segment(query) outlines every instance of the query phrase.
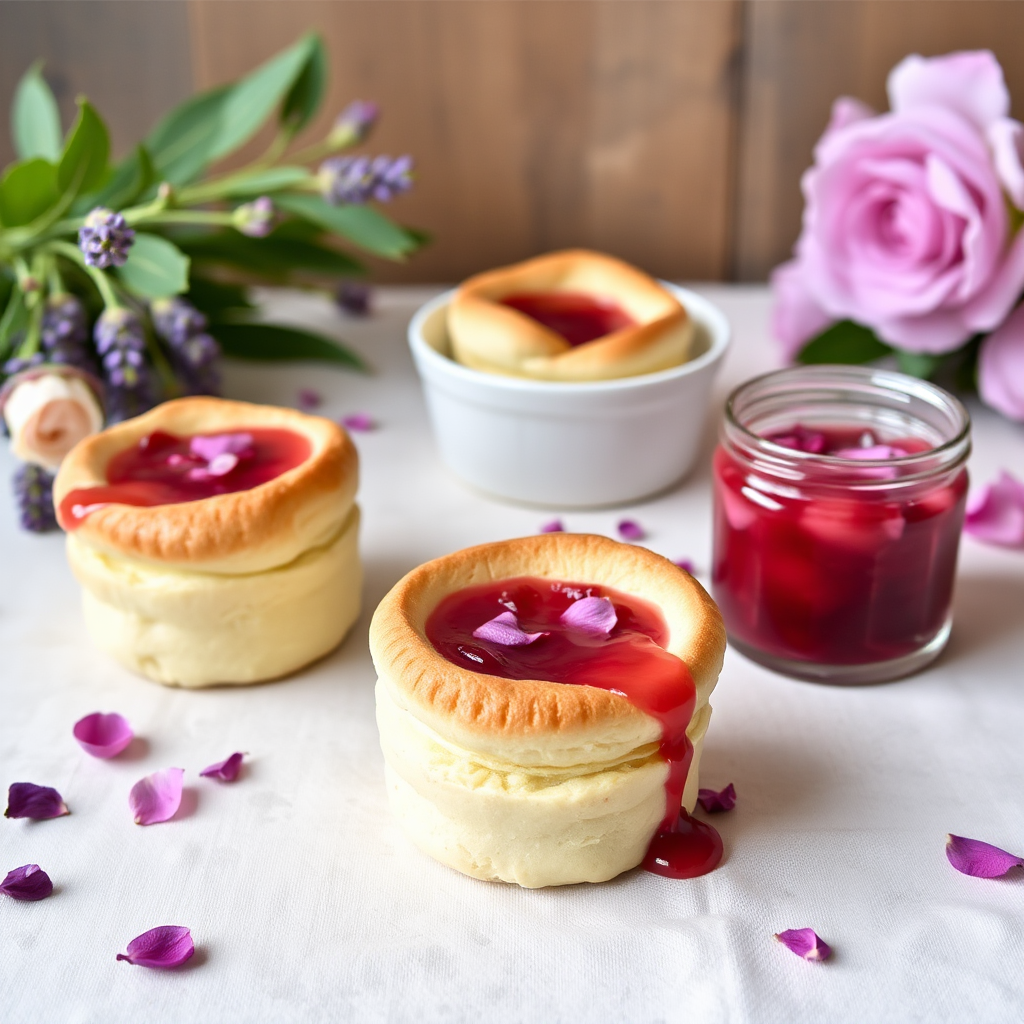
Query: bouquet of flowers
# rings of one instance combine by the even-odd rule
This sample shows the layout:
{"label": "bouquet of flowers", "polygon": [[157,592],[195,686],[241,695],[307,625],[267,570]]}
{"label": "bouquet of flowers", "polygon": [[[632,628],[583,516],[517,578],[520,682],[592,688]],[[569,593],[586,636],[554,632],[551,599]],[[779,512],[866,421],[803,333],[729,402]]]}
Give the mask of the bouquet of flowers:
{"label": "bouquet of flowers", "polygon": [[[136,415],[171,396],[218,393],[220,354],[256,359],[316,359],[360,369],[359,356],[330,339],[289,327],[253,321],[257,311],[246,295],[248,283],[315,285],[364,273],[363,264],[336,243],[340,239],[376,256],[401,260],[425,241],[421,233],[398,226],[368,204],[387,201],[412,186],[410,157],[340,155],[366,139],[379,114],[372,103],[353,101],[337,119],[324,140],[290,153],[292,139],[316,114],[326,85],[327,59],[320,37],[310,34],[239,81],[198,94],[167,114],[129,155],[111,167],[108,131],[89,101],[80,98],[76,121],[64,134],[53,95],[36,64],[23,77],[14,96],[11,127],[18,160],[6,169],[0,182],[0,409],[15,454],[25,462],[15,481],[24,527],[36,530],[54,528],[50,475],[73,444],[106,424]],[[218,172],[217,164],[253,137],[273,117],[277,131],[265,154],[242,168]]]}
{"label": "bouquet of flowers", "polygon": [[852,98],[839,98],[802,183],[806,206],[794,259],[775,269],[772,279],[775,296],[773,329],[787,356],[803,362],[859,363],[894,356],[903,371],[926,378],[937,376],[963,386],[976,385],[983,401],[1008,417],[1024,421],[1024,231],[1024,125],[1009,117],[1010,99],[1000,65],[989,51],[976,51],[931,58],[910,55],[893,69],[887,81],[891,112],[879,114]]}

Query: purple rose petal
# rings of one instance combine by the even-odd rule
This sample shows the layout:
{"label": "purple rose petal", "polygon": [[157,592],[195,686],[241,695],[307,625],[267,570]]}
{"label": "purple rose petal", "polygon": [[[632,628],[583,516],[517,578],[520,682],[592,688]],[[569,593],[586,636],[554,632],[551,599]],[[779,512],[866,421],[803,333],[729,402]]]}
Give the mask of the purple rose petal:
{"label": "purple rose petal", "polygon": [[145,825],[167,821],[176,813],[180,805],[182,796],[182,782],[184,770],[179,768],[170,768],[153,773],[143,778],[132,787],[129,796],[129,802],[136,824]]}
{"label": "purple rose petal", "polygon": [[46,820],[69,814],[69,810],[57,790],[50,787],[39,786],[31,783],[14,783],[9,786],[8,805],[4,817],[13,818],[27,818],[35,820]]}
{"label": "purple rose petal", "polygon": [[194,945],[189,928],[181,926],[159,926],[140,935],[129,943],[125,954],[117,954],[117,961],[126,961],[131,964],[150,968],[167,969],[179,966],[191,958],[194,952]]}
{"label": "purple rose petal", "polygon": [[824,433],[797,425],[790,430],[784,432],[765,436],[767,440],[786,448],[813,454],[820,454],[824,452],[827,440]]}
{"label": "purple rose petal", "polygon": [[323,398],[321,394],[314,389],[308,388],[299,389],[297,396],[297,400],[299,407],[302,411],[309,412],[320,407],[323,403]]}
{"label": "purple rose petal", "polygon": [[340,422],[342,426],[351,431],[360,432],[370,432],[376,429],[377,424],[369,414],[365,413],[356,413],[343,417]]}
{"label": "purple rose petal", "polygon": [[243,432],[216,435],[194,436],[190,439],[189,447],[191,453],[211,462],[219,456],[224,454],[241,455],[253,447],[253,438],[251,434]]}
{"label": "purple rose petal", "polygon": [[692,576],[696,574],[696,570],[693,562],[689,559],[683,559],[675,560],[674,564],[678,567]]}
{"label": "purple rose petal", "polygon": [[505,611],[477,628],[472,634],[475,638],[492,642],[505,646],[523,646],[531,644],[541,637],[547,635],[543,632],[527,633],[520,628],[516,615],[510,611]]}
{"label": "purple rose petal", "polygon": [[642,526],[634,520],[624,519],[617,524],[617,529],[620,536],[624,539],[630,541],[641,541],[646,535]]}
{"label": "purple rose petal", "polygon": [[612,601],[606,597],[585,597],[576,601],[561,614],[560,621],[567,626],[593,636],[607,636],[616,625],[617,617]]}
{"label": "purple rose petal", "polygon": [[236,752],[223,761],[211,765],[201,771],[199,776],[216,778],[222,781],[229,782],[235,781],[240,771],[244,753]]}
{"label": "purple rose petal", "polygon": [[736,801],[736,794],[734,786],[731,782],[722,791],[702,788],[698,792],[698,801],[703,809],[709,813],[725,812],[734,809]]}
{"label": "purple rose petal", "polygon": [[949,834],[946,840],[946,856],[952,866],[961,873],[980,878],[991,878],[1003,876],[1014,867],[1024,866],[1024,859],[987,843],[981,841]]}
{"label": "purple rose petal", "polygon": [[104,713],[96,712],[85,717],[76,722],[73,728],[73,735],[83,749],[92,756],[103,759],[113,758],[123,751],[132,741],[134,734],[127,720],[118,713]]}
{"label": "purple rose petal", "polygon": [[52,882],[46,872],[40,869],[37,864],[30,864],[11,870],[0,884],[0,892],[12,898],[22,901],[39,901],[51,895],[53,890]]}
{"label": "purple rose petal", "polygon": [[559,519],[554,519],[542,525],[539,530],[540,533],[558,533],[565,532],[565,528],[563,522]]}
{"label": "purple rose petal", "polygon": [[994,545],[1009,547],[1024,547],[1024,484],[1003,470],[995,483],[986,484],[970,497],[967,504],[964,530],[977,540]]}
{"label": "purple rose petal", "polygon": [[808,961],[822,961],[828,959],[832,953],[831,947],[826,943],[810,928],[788,930],[775,934],[774,938],[792,952]]}

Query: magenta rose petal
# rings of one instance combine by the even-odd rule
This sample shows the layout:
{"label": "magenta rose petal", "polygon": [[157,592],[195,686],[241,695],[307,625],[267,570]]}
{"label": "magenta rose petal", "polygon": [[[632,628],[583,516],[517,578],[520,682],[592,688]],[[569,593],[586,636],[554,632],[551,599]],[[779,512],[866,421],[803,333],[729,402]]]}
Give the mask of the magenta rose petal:
{"label": "magenta rose petal", "polygon": [[630,541],[641,541],[646,535],[645,530],[638,522],[628,519],[623,519],[617,525],[617,529],[620,536],[624,539]]}
{"label": "magenta rose petal", "polygon": [[249,453],[253,446],[253,435],[246,432],[239,432],[214,435],[199,435],[191,437],[189,447],[191,453],[207,461],[211,462],[219,456],[229,454],[237,456]]}
{"label": "magenta rose petal", "polygon": [[116,959],[126,961],[131,964],[150,968],[167,969],[179,966],[191,958],[194,952],[194,944],[189,928],[181,926],[159,926],[140,935],[128,943],[126,954],[117,954]]}
{"label": "magenta rose petal", "polygon": [[132,787],[129,796],[129,802],[136,824],[145,825],[167,821],[177,812],[181,802],[184,770],[179,768],[170,768],[153,773],[143,778]]}
{"label": "magenta rose petal", "polygon": [[554,519],[543,524],[539,529],[539,533],[558,533],[565,532],[565,528],[561,519]]}
{"label": "magenta rose petal", "polygon": [[1024,484],[1003,470],[996,482],[985,485],[969,498],[967,505],[964,530],[977,540],[994,545],[1009,547],[1024,547]]}
{"label": "magenta rose petal", "polygon": [[375,421],[369,414],[360,412],[343,417],[340,422],[342,426],[351,431],[358,432],[370,432],[376,429],[377,425]]}
{"label": "magenta rose petal", "polygon": [[298,391],[297,397],[299,408],[304,411],[309,412],[320,407],[323,403],[323,397],[319,392],[311,388],[303,388]]}
{"label": "magenta rose petal", "polygon": [[97,712],[86,716],[75,723],[73,730],[74,737],[85,751],[96,758],[105,759],[113,758],[123,751],[132,741],[134,734],[127,720],[121,714]]}
{"label": "magenta rose petal", "polygon": [[9,788],[8,805],[4,817],[13,818],[26,818],[34,820],[46,820],[70,814],[68,808],[57,790],[50,787],[40,786],[30,783],[12,783]]}
{"label": "magenta rose petal", "polygon": [[952,866],[961,873],[980,878],[991,878],[1003,876],[1014,867],[1024,866],[1024,859],[987,843],[980,841],[950,834],[946,840],[946,856]]}
{"label": "magenta rose petal", "polygon": [[516,615],[510,611],[506,611],[477,628],[472,635],[478,639],[485,640],[505,646],[527,646],[546,634],[542,632],[532,633],[527,633],[520,628]]}
{"label": "magenta rose petal", "polygon": [[36,864],[30,864],[11,870],[0,884],[0,892],[14,899],[21,901],[39,901],[51,895],[53,890],[53,884],[47,873]]}
{"label": "magenta rose petal", "polygon": [[684,559],[673,560],[675,565],[692,576],[697,574],[694,563],[690,559],[682,558]]}
{"label": "magenta rose petal", "polygon": [[736,792],[734,786],[731,782],[722,791],[715,791],[711,789],[701,788],[698,792],[698,801],[703,809],[709,813],[725,812],[734,809],[736,802]]}
{"label": "magenta rose petal", "polygon": [[774,938],[792,952],[808,961],[824,961],[832,955],[832,948],[826,943],[810,928],[788,930],[775,934]]}
{"label": "magenta rose petal", "polygon": [[561,615],[560,620],[565,625],[594,636],[607,636],[617,623],[617,616],[612,601],[605,597],[585,597],[576,601]]}
{"label": "magenta rose petal", "polygon": [[229,782],[235,781],[240,771],[244,754],[240,752],[235,752],[226,759],[220,762],[211,765],[201,771],[199,776],[216,778],[222,781]]}

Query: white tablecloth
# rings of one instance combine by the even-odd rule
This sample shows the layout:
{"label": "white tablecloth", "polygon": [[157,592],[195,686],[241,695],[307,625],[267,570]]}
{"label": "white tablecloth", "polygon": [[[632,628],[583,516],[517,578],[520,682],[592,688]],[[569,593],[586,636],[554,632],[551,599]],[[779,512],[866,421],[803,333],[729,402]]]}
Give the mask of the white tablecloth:
{"label": "white tablecloth", "polygon": [[[316,366],[230,366],[228,395],[288,405],[302,386],[322,391],[328,416],[369,411],[381,429],[357,437],[363,468],[365,611],[340,651],[289,681],[251,688],[182,692],[134,678],[90,646],[59,536],[34,537],[18,531],[10,501],[0,499],[0,787],[26,780],[59,788],[73,814],[49,822],[0,821],[0,869],[38,862],[56,883],[53,897],[37,904],[0,898],[0,1018],[7,1022],[231,1024],[235,1022],[630,1022],[1019,1022],[1024,1016],[1024,870],[994,882],[957,875],[945,860],[944,836],[955,831],[1024,853],[1024,555],[963,543],[953,639],[938,664],[915,678],[884,686],[844,689],[794,682],[729,653],[718,689],[701,773],[704,785],[736,784],[738,807],[715,819],[727,846],[724,865],[703,879],[680,883],[637,871],[604,885],[535,891],[473,881],[427,859],[405,841],[388,815],[373,710],[373,673],[366,643],[368,616],[395,579],[425,559],[471,544],[535,532],[549,514],[490,501],[463,488],[439,463],[404,340],[404,324],[429,291],[390,290],[370,321],[344,321],[323,301],[297,295],[274,299],[277,313],[346,336],[377,369],[369,379]],[[671,494],[625,511],[648,529],[650,547],[675,558],[691,557],[705,580],[710,548],[709,426],[705,455],[694,477]],[[764,289],[709,287],[737,332],[714,405],[735,382],[774,365]],[[114,961],[132,937],[158,924],[187,924],[196,938],[197,956],[182,970],[162,974]],[[145,828],[133,825],[126,794],[138,777],[168,765],[186,768],[187,800],[177,820]],[[91,759],[72,740],[72,722],[92,710],[121,711],[144,739],[111,763]],[[1003,465],[1024,471],[1024,431],[977,409],[973,477],[984,481]],[[830,963],[808,965],[771,939],[779,929],[813,926],[836,950]],[[236,750],[249,751],[245,775],[233,786],[198,778],[198,770]],[[622,511],[565,514],[568,528],[613,534]]]}

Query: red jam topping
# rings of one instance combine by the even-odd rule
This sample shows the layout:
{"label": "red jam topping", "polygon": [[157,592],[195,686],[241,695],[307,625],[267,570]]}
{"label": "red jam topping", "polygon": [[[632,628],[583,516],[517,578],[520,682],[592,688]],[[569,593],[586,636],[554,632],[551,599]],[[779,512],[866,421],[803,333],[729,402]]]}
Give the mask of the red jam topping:
{"label": "red jam topping", "polygon": [[[685,663],[664,649],[669,630],[655,606],[607,587],[521,577],[470,587],[444,598],[425,623],[428,640],[448,660],[471,670],[508,679],[541,679],[564,684],[593,686],[619,694],[662,724],[660,751],[670,768],[666,787],[666,815],[650,845],[643,867],[672,878],[696,877],[716,867],[722,855],[722,841],[712,827],[689,817],[680,804],[694,748],[685,734],[696,704],[695,686]],[[608,598],[614,607],[615,621],[609,630],[585,630],[566,624],[561,616],[584,598]],[[508,636],[505,642],[479,637],[483,627],[499,617],[515,625],[520,637]]]}
{"label": "red jam topping", "polygon": [[[787,661],[827,665],[856,665],[887,661],[913,653],[939,633],[949,611],[967,488],[967,472],[960,470],[939,480],[902,484],[900,458],[929,450],[930,446],[918,437],[886,437],[857,425],[813,428],[799,425],[766,437],[777,444],[800,451],[852,461],[843,478],[855,481],[853,486],[837,487],[832,466],[802,465],[803,476],[776,487],[719,447],[714,457],[715,537],[713,592],[733,642]],[[855,487],[857,477],[879,483],[873,487]]]}
{"label": "red jam topping", "polygon": [[107,465],[107,485],[72,490],[61,500],[61,523],[72,530],[92,511],[112,503],[140,506],[154,506],[190,502],[218,495],[247,490],[269,481],[298,466],[310,456],[311,446],[306,438],[290,430],[275,428],[252,428],[229,433],[180,437],[159,430],[144,437],[134,446],[116,454]]}
{"label": "red jam topping", "polygon": [[503,304],[523,313],[562,337],[573,347],[589,342],[626,327],[633,326],[635,322],[619,305],[608,299],[583,293],[551,291],[553,292],[519,293],[507,296],[501,300]]}

